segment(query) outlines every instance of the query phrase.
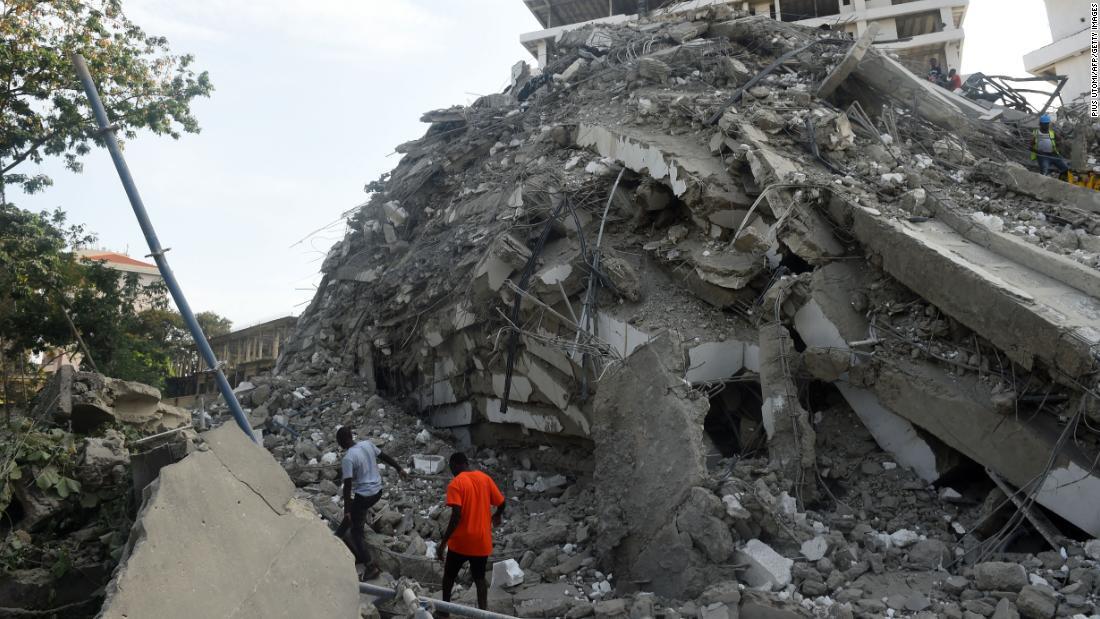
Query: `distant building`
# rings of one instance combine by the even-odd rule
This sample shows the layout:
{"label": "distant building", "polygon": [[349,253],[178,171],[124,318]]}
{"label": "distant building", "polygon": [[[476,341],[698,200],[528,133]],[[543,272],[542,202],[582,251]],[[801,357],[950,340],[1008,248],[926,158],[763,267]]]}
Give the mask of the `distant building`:
{"label": "distant building", "polygon": [[[288,316],[236,330],[227,334],[208,338],[215,356],[223,365],[223,371],[231,385],[235,387],[241,382],[274,368],[280,351],[290,338],[297,322],[297,317]],[[170,379],[168,393],[172,396],[212,393],[218,391],[213,376],[210,372],[198,372],[194,376]]]}
{"label": "distant building", "polygon": [[1053,42],[1023,56],[1025,69],[1034,76],[1064,76],[1068,78],[1062,92],[1063,101],[1067,103],[1088,92],[1091,86],[1090,25],[1091,21],[1089,3],[1082,0],[1045,0],[1049,26]]}
{"label": "distant building", "polygon": [[[158,268],[155,264],[137,260],[121,253],[99,250],[82,249],[75,252],[83,261],[97,262],[108,268],[118,271],[124,275],[135,274],[139,285],[148,286],[164,282]],[[135,309],[140,311],[148,308],[161,298],[142,295],[135,301]]]}
{"label": "distant building", "polygon": [[937,57],[944,69],[961,67],[964,32],[962,26],[969,0],[693,0],[686,2],[671,0],[523,0],[544,29],[521,35],[520,42],[538,59],[540,67],[545,65],[547,54],[563,32],[591,23],[617,23],[634,19],[641,10],[675,13],[715,4],[727,4],[736,9],[813,27],[828,25],[856,35],[862,34],[872,22],[879,25],[876,46],[894,51],[911,70],[923,75],[930,57]]}
{"label": "distant building", "polygon": [[[82,260],[99,263],[107,268],[120,272],[124,277],[129,274],[135,274],[139,285],[146,286],[164,282],[156,265],[131,258],[125,254],[98,249],[77,249],[74,254]],[[41,355],[36,361],[45,372],[53,372],[65,365],[79,366],[82,358],[79,352],[71,354],[62,351],[54,350]],[[162,298],[143,294],[135,299],[134,307],[138,312],[149,308]]]}

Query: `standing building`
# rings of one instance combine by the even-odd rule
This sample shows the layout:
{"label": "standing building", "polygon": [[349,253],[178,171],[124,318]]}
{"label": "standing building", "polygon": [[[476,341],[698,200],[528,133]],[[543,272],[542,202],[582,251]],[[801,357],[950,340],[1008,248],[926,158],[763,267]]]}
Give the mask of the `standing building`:
{"label": "standing building", "polygon": [[[209,338],[210,345],[216,357],[223,365],[223,371],[231,385],[235,387],[241,382],[274,368],[280,352],[292,334],[298,319],[292,315],[238,329],[229,333]],[[172,396],[194,393],[203,394],[217,392],[214,378],[209,372],[199,372],[192,376],[181,378],[168,386]]]}
{"label": "standing building", "polygon": [[1049,26],[1053,42],[1027,54],[1023,58],[1025,69],[1034,76],[1064,76],[1068,78],[1062,92],[1063,101],[1069,102],[1088,92],[1091,86],[1090,26],[1090,3],[1083,0],[1045,0]]}
{"label": "standing building", "polygon": [[[137,277],[137,283],[144,287],[164,282],[157,265],[132,258],[125,254],[98,249],[79,249],[74,252],[80,260],[99,263],[106,268],[119,272],[123,278],[132,274]],[[44,372],[53,372],[66,365],[79,366],[83,355],[77,351],[71,353],[55,349],[40,356],[36,361]],[[138,295],[134,301],[134,310],[141,311],[150,308],[165,297],[166,290],[162,288],[159,292]]]}
{"label": "standing building", "polygon": [[858,35],[863,33],[871,23],[879,24],[876,46],[893,50],[904,64],[919,74],[924,74],[930,57],[936,57],[944,68],[957,68],[961,66],[964,31],[962,26],[969,0],[694,0],[684,2],[674,0],[523,0],[544,29],[521,35],[520,42],[538,59],[540,67],[545,65],[548,52],[564,32],[592,23],[617,23],[636,18],[639,12],[666,12],[671,14],[716,4],[727,4],[736,9],[813,27],[827,25]]}
{"label": "standing building", "polygon": [[[125,254],[102,250],[82,249],[75,252],[84,261],[98,263],[105,267],[119,272],[124,277],[132,274],[137,277],[137,283],[141,286],[151,286],[157,284],[163,284],[164,280],[155,264],[142,261],[132,258]],[[140,295],[135,301],[135,309],[139,311],[147,309],[157,301],[161,300],[167,289],[162,289],[158,296]]]}

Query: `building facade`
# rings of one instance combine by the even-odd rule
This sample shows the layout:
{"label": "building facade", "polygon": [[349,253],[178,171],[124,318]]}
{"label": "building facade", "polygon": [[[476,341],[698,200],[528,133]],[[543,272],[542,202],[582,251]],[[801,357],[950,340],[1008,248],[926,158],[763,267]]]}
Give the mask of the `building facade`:
{"label": "building facade", "polygon": [[1026,71],[1038,77],[1047,76],[1064,76],[1068,78],[1062,92],[1063,101],[1068,103],[1090,91],[1091,82],[1090,27],[1091,22],[1090,3],[1083,0],[1045,0],[1049,26],[1053,42],[1025,55],[1023,59]]}
{"label": "building facade", "polygon": [[969,0],[697,0],[685,2],[654,0],[523,0],[544,29],[521,35],[520,42],[538,59],[540,67],[545,65],[547,53],[564,32],[592,23],[615,23],[635,19],[640,12],[665,12],[671,14],[715,4],[728,4],[734,8],[812,27],[826,25],[857,35],[861,34],[873,23],[879,24],[876,46],[893,50],[910,69],[922,75],[928,65],[928,58],[936,57],[945,69],[961,67],[964,31],[962,26]]}
{"label": "building facade", "polygon": [[[292,315],[240,329],[223,335],[208,338],[216,358],[223,364],[223,370],[231,385],[235,386],[251,377],[274,368],[280,352],[293,333],[297,318]],[[189,389],[182,384],[170,389],[173,395],[185,395],[179,391],[204,394],[216,392],[217,388],[212,374],[208,372],[200,372],[192,377],[180,379],[190,381],[195,385]]]}
{"label": "building facade", "polygon": [[[125,276],[132,274],[136,276],[138,284],[142,287],[165,283],[158,268],[155,264],[135,259],[125,254],[101,250],[81,249],[75,252],[78,257],[87,262],[96,262]],[[167,289],[163,289],[158,295],[140,295],[135,301],[135,310],[141,311],[149,308],[158,301],[163,299]]]}

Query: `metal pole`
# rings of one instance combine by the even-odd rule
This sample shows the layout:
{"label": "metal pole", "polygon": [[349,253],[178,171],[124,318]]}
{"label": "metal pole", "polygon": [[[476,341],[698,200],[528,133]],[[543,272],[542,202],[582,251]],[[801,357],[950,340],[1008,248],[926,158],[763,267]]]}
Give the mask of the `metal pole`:
{"label": "metal pole", "polygon": [[[479,609],[467,606],[426,597],[419,597],[420,603],[451,614],[468,617],[475,619],[517,619],[516,617]],[[397,595],[395,590],[379,586],[360,582],[358,592],[386,599],[391,598]]]}
{"label": "metal pole", "polygon": [[175,303],[199,349],[200,353],[215,377],[220,391],[241,430],[255,442],[250,425],[218,364],[213,352],[165,258],[165,250],[161,246],[155,231],[121,151],[115,133],[116,127],[109,124],[108,118],[84,59],[80,54],[73,54],[71,59],[94,112],[99,129],[105,141],[119,176],[149,247],[151,255],[154,259]]}

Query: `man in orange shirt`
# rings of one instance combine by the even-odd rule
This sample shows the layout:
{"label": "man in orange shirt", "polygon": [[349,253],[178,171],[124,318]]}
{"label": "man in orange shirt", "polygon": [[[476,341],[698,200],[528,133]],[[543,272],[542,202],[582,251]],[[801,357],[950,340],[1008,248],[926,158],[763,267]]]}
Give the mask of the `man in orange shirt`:
{"label": "man in orange shirt", "polygon": [[[491,477],[482,472],[469,469],[469,461],[463,452],[456,452],[450,457],[449,466],[454,477],[448,486],[446,493],[446,505],[452,509],[449,523],[436,552],[439,559],[444,559],[444,548],[447,548],[442,585],[442,599],[449,602],[455,580],[464,563],[469,562],[471,574],[476,588],[478,608],[487,609],[488,584],[485,579],[486,566],[493,549],[491,527],[500,524],[506,501]],[[497,509],[490,516],[490,505]]]}

